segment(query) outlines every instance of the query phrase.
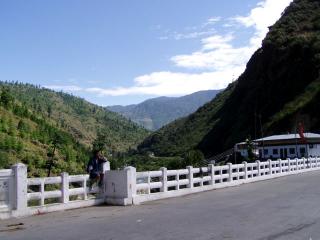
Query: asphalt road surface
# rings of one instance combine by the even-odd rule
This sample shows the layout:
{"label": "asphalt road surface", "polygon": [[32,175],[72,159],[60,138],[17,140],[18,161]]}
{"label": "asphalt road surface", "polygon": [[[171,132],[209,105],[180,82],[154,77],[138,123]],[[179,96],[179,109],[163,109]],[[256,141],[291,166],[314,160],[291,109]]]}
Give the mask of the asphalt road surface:
{"label": "asphalt road surface", "polygon": [[189,239],[202,240],[206,239],[267,240],[281,239],[300,240],[320,240],[320,171],[307,173],[249,184],[171,199],[157,201],[130,207],[116,207],[104,206],[85,208],[18,219],[0,221],[0,240],[90,240],[123,240],[146,240],[174,239],[185,240]]}

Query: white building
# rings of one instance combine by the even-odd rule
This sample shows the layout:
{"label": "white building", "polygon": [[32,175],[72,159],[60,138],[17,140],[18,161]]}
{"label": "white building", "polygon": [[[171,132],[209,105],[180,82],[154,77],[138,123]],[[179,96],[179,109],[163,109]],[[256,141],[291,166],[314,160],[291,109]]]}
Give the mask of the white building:
{"label": "white building", "polygon": [[[254,150],[253,153],[258,156],[259,159],[274,159],[299,158],[311,156],[314,157],[320,157],[320,134],[310,133],[304,133],[305,141],[302,141],[299,134],[275,135],[259,139],[254,140],[252,141]],[[248,147],[246,143],[239,143],[235,145],[235,151],[240,153],[242,157],[248,158]]]}

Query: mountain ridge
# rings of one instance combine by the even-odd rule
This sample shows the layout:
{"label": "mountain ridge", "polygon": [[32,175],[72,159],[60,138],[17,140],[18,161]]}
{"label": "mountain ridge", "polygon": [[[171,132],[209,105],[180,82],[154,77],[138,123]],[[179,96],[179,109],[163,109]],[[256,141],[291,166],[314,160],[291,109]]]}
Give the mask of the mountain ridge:
{"label": "mountain ridge", "polygon": [[133,104],[125,106],[118,105],[112,106],[108,106],[107,109],[121,114],[127,118],[141,125],[150,130],[155,130],[160,128],[166,124],[177,119],[185,116],[195,111],[204,104],[214,98],[221,90],[203,90],[205,91],[200,91],[180,97],[167,97],[163,96],[155,98],[148,99],[139,104]]}
{"label": "mountain ridge", "polygon": [[209,157],[230,148],[236,143],[250,137],[254,138],[258,137],[295,131],[297,121],[303,121],[307,131],[319,132],[320,126],[320,116],[318,112],[320,97],[320,4],[317,0],[294,0],[290,6],[285,10],[281,17],[270,29],[260,48],[255,52],[247,64],[245,72],[241,75],[237,81],[229,85],[227,89],[210,102],[188,117],[168,125],[146,138],[143,143],[138,146],[141,151],[151,151],[158,155],[179,155],[191,149],[197,149],[202,151],[206,157]]}
{"label": "mountain ridge", "polygon": [[115,113],[106,110],[102,107],[92,104],[80,98],[62,92],[58,92],[37,86],[15,82],[0,82],[0,168],[7,167],[16,162],[22,162],[28,165],[29,173],[32,176],[44,176],[45,172],[48,168],[48,164],[51,165],[53,175],[62,171],[67,171],[71,173],[83,173],[85,164],[88,161],[91,149],[95,146],[102,147],[106,154],[113,154],[124,152],[135,148],[140,141],[150,133],[136,124]]}

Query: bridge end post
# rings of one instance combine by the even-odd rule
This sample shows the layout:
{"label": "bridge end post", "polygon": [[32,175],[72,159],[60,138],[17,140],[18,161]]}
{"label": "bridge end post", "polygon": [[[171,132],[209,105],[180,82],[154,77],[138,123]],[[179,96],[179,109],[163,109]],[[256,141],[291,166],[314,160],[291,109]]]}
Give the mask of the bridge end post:
{"label": "bridge end post", "polygon": [[123,206],[130,205],[134,204],[134,198],[136,194],[136,169],[133,167],[127,167],[123,170],[119,170],[107,171],[105,175],[105,189],[104,196],[106,204],[115,205],[119,205]]}

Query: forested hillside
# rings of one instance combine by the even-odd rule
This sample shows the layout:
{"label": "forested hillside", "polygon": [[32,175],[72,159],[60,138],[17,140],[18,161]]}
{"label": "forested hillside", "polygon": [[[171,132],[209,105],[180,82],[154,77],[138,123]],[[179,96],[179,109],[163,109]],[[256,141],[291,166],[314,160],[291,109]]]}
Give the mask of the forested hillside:
{"label": "forested hillside", "polygon": [[129,121],[115,113],[108,111],[103,108],[90,103],[82,99],[60,92],[59,93],[46,89],[27,84],[0,82],[0,168],[7,167],[16,162],[23,162],[29,165],[29,174],[34,176],[46,174],[51,166],[53,175],[57,172],[66,171],[70,173],[83,172],[85,163],[88,161],[89,153],[93,146],[98,147],[103,147],[107,152],[112,153],[123,152],[135,147],[148,133],[146,130]]}
{"label": "forested hillside", "polygon": [[172,123],[156,132],[146,139],[139,147],[141,151],[152,151],[159,155],[179,155],[190,149],[199,149],[208,157],[232,147],[236,143],[250,136],[254,138],[263,135],[286,133],[295,131],[297,122],[303,122],[307,131],[320,132],[320,74],[320,2],[316,0],[295,0],[285,11],[280,19],[274,26],[270,27],[270,31],[264,40],[261,48],[257,50],[248,63],[245,71],[236,82],[232,84],[222,93],[195,113],[184,119]]}
{"label": "forested hillside", "polygon": [[160,97],[147,100],[139,104],[124,106],[111,106],[106,108],[110,110],[121,114],[127,118],[141,125],[150,130],[156,130],[176,119],[186,116],[194,112],[201,106],[213,99],[221,90],[208,90],[204,91],[195,92],[195,93],[180,97]]}

